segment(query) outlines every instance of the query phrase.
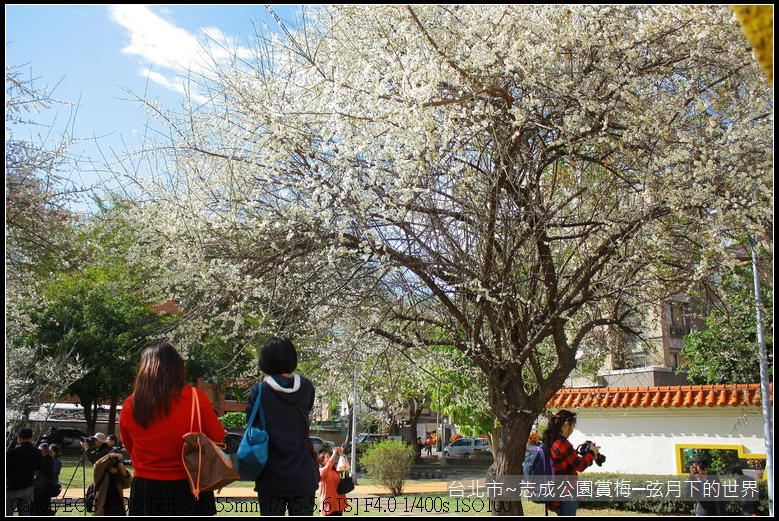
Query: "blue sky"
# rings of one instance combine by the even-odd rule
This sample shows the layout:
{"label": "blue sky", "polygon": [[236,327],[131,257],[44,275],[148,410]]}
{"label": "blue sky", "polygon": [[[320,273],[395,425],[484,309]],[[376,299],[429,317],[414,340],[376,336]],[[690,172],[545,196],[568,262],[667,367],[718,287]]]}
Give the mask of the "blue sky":
{"label": "blue sky", "polygon": [[[60,133],[68,127],[74,137],[88,139],[94,137],[102,152],[110,155],[110,149],[123,150],[123,142],[135,144],[144,127],[143,111],[134,103],[127,101],[128,91],[158,99],[163,107],[176,108],[183,98],[182,74],[188,66],[196,68],[200,62],[200,46],[210,38],[227,43],[240,52],[248,52],[248,45],[257,28],[270,19],[263,5],[6,5],[6,66],[23,66],[21,72],[34,78],[36,85],[54,88],[53,99],[79,104],[74,115],[69,107],[60,106],[36,117]],[[71,150],[101,164],[100,152],[95,144],[88,141],[74,146]],[[294,21],[299,5],[273,6],[277,14],[285,21]],[[74,180],[88,185],[100,180],[101,175],[77,173]]]}

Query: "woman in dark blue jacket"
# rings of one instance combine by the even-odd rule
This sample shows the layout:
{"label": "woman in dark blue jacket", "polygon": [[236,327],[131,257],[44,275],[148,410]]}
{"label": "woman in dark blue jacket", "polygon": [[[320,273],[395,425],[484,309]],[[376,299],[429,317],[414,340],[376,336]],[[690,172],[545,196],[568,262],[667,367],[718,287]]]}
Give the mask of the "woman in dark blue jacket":
{"label": "woman in dark blue jacket", "polygon": [[[247,422],[259,392],[262,392],[261,405],[265,413],[265,428],[269,437],[268,459],[261,476],[256,480],[255,489],[258,494],[261,514],[280,515],[313,515],[319,478],[318,465],[308,443],[309,414],[314,405],[315,389],[308,379],[293,373],[297,366],[297,353],[292,343],[287,338],[272,338],[263,345],[259,358],[260,369],[268,376],[264,382],[256,383],[251,389],[246,408]],[[255,417],[255,426],[260,426],[260,414]]]}

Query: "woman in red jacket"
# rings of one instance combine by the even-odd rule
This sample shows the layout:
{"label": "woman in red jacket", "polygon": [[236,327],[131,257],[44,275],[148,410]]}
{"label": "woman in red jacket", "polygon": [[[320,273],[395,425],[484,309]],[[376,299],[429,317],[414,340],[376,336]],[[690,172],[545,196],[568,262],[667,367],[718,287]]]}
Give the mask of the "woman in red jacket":
{"label": "woman in red jacket", "polygon": [[[547,429],[544,434],[544,444],[550,448],[550,456],[554,465],[555,476],[576,476],[588,467],[592,465],[599,452],[599,446],[591,445],[592,451],[580,457],[568,439],[575,429],[576,421],[576,414],[566,410],[561,410],[549,420]],[[575,499],[566,501],[549,503],[548,509],[554,511],[559,515],[566,516],[575,516],[578,508],[578,503]]]}
{"label": "woman in red jacket", "polygon": [[192,494],[182,458],[183,436],[191,430],[191,412],[194,391],[198,393],[201,412],[202,431],[212,440],[220,443],[225,435],[225,431],[205,394],[196,388],[185,385],[186,381],[184,361],[174,347],[166,342],[147,348],[142,355],[133,393],[125,400],[119,420],[121,439],[131,458],[134,474],[130,495],[129,508],[130,515],[215,515],[216,507],[213,492],[201,493],[197,501]]}
{"label": "woman in red jacket", "polygon": [[319,453],[320,473],[320,481],[319,496],[320,510],[323,516],[332,515],[342,515],[348,505],[346,495],[338,494],[337,490],[340,479],[340,475],[336,470],[336,466],[339,456],[343,455],[343,451],[341,447],[336,447],[332,456],[325,449]]}

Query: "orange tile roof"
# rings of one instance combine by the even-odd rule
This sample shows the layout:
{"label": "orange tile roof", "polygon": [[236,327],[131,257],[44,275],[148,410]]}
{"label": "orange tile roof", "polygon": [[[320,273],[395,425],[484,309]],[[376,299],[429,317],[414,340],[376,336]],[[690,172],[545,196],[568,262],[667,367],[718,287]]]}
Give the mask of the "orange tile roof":
{"label": "orange tile roof", "polygon": [[[572,388],[559,390],[548,404],[549,408],[567,409],[571,408],[614,407],[628,408],[669,407],[761,406],[761,392],[759,384],[732,384],[730,385],[701,385],[645,387],[595,388]],[[773,402],[773,390],[771,385],[771,401]]]}

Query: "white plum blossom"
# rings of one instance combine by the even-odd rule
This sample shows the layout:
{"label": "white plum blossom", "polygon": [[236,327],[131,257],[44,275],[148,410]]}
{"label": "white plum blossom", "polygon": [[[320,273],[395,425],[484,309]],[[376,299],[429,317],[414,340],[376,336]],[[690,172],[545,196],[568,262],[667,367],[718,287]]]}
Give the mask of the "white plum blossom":
{"label": "white plum blossom", "polygon": [[[369,349],[377,337],[405,349],[446,347],[459,350],[487,376],[486,399],[501,424],[495,471],[518,475],[521,462],[515,458],[535,418],[575,365],[577,351],[600,327],[629,325],[636,314],[707,273],[727,252],[721,237],[772,230],[772,94],[728,6],[344,5],[319,9],[303,33],[291,29],[269,54],[221,70],[217,80],[203,78],[211,102],[185,113],[168,115],[174,142],[153,177],[136,180],[146,192],[136,220],[145,230],[144,249],[169,268],[171,277],[160,281],[172,293],[199,295],[199,302],[253,302],[251,326],[259,332],[300,332],[325,351],[319,355],[347,361],[349,349]],[[351,339],[340,352],[321,340],[348,331]],[[227,315],[236,307],[218,307]]]}

